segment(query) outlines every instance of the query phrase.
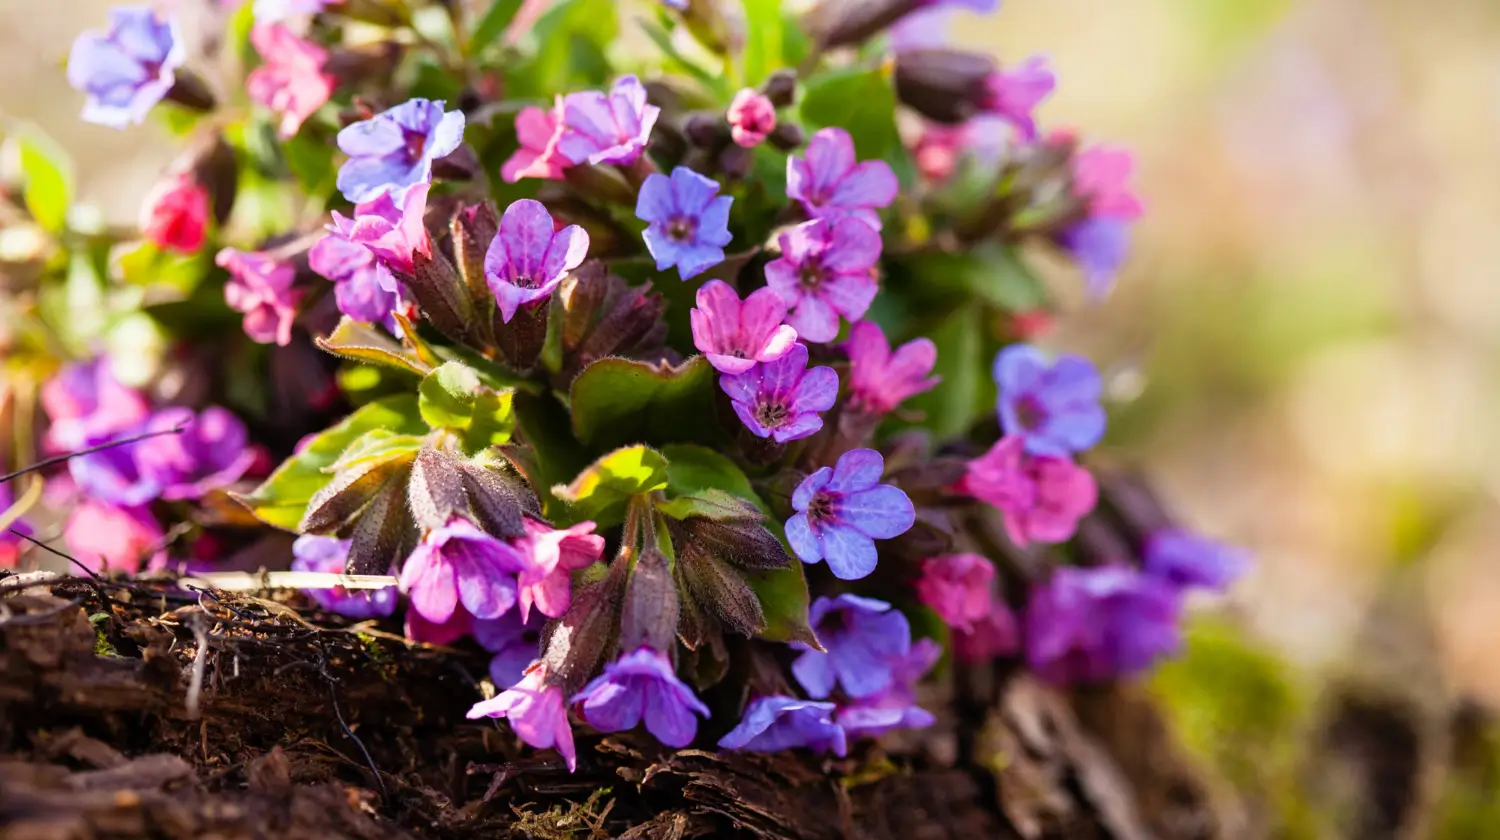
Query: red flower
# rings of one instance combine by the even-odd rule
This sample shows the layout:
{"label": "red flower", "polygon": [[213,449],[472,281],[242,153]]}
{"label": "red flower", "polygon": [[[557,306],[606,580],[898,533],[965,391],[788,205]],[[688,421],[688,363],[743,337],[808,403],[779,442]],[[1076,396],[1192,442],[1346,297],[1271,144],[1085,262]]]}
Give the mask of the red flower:
{"label": "red flower", "polygon": [[206,225],[209,212],[209,196],[206,189],[189,174],[183,173],[166,177],[156,184],[146,198],[141,211],[140,227],[145,238],[161,249],[190,254],[201,248],[205,240]]}

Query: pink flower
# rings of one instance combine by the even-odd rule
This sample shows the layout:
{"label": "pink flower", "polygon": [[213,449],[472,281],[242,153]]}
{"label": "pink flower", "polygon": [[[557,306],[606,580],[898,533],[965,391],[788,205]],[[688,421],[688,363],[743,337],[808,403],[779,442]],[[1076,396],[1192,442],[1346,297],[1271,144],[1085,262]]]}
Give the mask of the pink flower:
{"label": "pink flower", "polygon": [[244,314],[243,329],[250,338],[259,343],[274,343],[282,347],[290,343],[292,325],[302,291],[293,287],[296,271],[291,263],[279,261],[264,252],[242,252],[232,248],[225,248],[217,254],[216,263],[230,273],[230,279],[225,286],[225,299],[231,308]]}
{"label": "pink flower", "polygon": [[1036,106],[1052,92],[1055,86],[1055,77],[1047,67],[1045,58],[1038,56],[1029,59],[1013,71],[998,70],[987,80],[988,94],[986,109],[1014,125],[1023,139],[1028,141],[1036,138],[1036,127],[1032,113]]}
{"label": "pink flower", "polygon": [[555,618],[563,615],[571,604],[571,572],[586,567],[600,559],[604,546],[604,538],[594,534],[595,522],[585,521],[566,529],[554,529],[544,523],[528,518],[524,520],[526,534],[512,543],[522,558],[524,569],[519,576],[519,603],[522,621],[528,620],[533,603],[544,615]]}
{"label": "pink flower", "polygon": [[935,611],[944,622],[955,629],[969,631],[975,623],[988,616],[993,599],[992,588],[995,572],[991,561],[979,555],[968,553],[929,558],[923,562],[922,575],[916,586],[918,596],[923,603]]}
{"label": "pink flower", "polygon": [[852,137],[843,128],[831,127],[817,131],[809,141],[803,158],[789,157],[787,164],[787,196],[800,202],[810,218],[835,220],[850,216],[863,221],[878,231],[882,225],[876,209],[890,205],[898,192],[899,184],[889,165],[879,160],[857,162]]}
{"label": "pink flower", "polygon": [[970,139],[971,132],[969,124],[950,125],[932,124],[924,128],[912,151],[917,168],[923,177],[932,182],[942,182],[951,177]]}
{"label": "pink flower", "polygon": [[160,249],[190,254],[201,248],[204,242],[210,201],[207,191],[188,172],[168,176],[157,182],[148,194],[142,206],[139,224],[145,238]]}
{"label": "pink flower", "polygon": [[762,143],[775,127],[777,123],[775,107],[766,96],[748,87],[739,91],[732,101],[727,113],[727,118],[731,128],[731,135],[734,142],[743,148],[752,148]]}
{"label": "pink flower", "polygon": [[562,98],[558,97],[552,109],[545,110],[535,106],[525,107],[517,116],[516,129],[520,147],[503,165],[501,175],[506,182],[513,183],[523,178],[562,179],[565,169],[573,164],[558,152],[557,146],[563,132],[562,115],[563,105]]}
{"label": "pink flower", "polygon": [[1014,654],[1020,647],[1019,624],[1015,615],[1004,602],[996,599],[991,602],[985,615],[966,630],[957,630],[951,635],[955,656],[960,662],[969,663],[986,662],[1002,656]]}
{"label": "pink flower", "polygon": [[108,357],[99,357],[89,361],[65,365],[40,387],[40,403],[51,420],[43,442],[49,451],[60,452],[83,448],[135,427],[146,419],[150,412],[146,400],[139,392],[120,383],[112,374]]}
{"label": "pink flower", "polygon": [[773,361],[786,354],[798,338],[794,328],[781,323],[787,312],[787,306],[775,292],[767,288],[757,289],[742,301],[728,284],[720,280],[711,280],[700,288],[696,295],[697,308],[690,310],[691,327],[695,346],[718,371],[729,374],[745,373],[757,363]]}
{"label": "pink flower", "polygon": [[852,323],[863,317],[879,290],[873,272],[881,254],[882,242],[877,230],[857,218],[818,219],[799,225],[780,235],[781,257],[767,264],[765,271],[767,284],[792,311],[786,322],[804,339],[813,342],[829,342],[837,336],[841,315]]}
{"label": "pink flower", "polygon": [[533,747],[541,749],[555,747],[565,760],[570,772],[576,769],[576,752],[567,713],[566,700],[561,688],[547,684],[547,670],[544,663],[538,662],[531,665],[520,682],[491,699],[477,703],[468,713],[469,720],[484,717],[505,717],[522,741]]}
{"label": "pink flower", "polygon": [[136,572],[144,566],[156,566],[165,561],[164,532],[160,524],[146,507],[117,506],[84,497],[73,508],[64,527],[64,541],[72,555],[91,570],[100,571],[107,568],[112,571]]}
{"label": "pink flower", "polygon": [[661,109],[648,103],[646,89],[635,75],[626,75],[617,80],[608,94],[597,91],[587,91],[569,94],[564,98],[562,116],[564,131],[557,144],[558,152],[573,163],[631,165],[641,156]]}
{"label": "pink flower", "polygon": [[429,531],[403,564],[400,575],[400,587],[411,597],[411,608],[430,624],[441,625],[448,623],[460,609],[477,618],[488,619],[499,618],[515,604],[517,596],[516,574],[522,570],[522,561],[515,549],[478,528],[463,516],[454,514],[444,526]]}
{"label": "pink flower", "polygon": [[288,28],[278,23],[269,24],[261,23],[252,29],[249,38],[265,62],[251,72],[245,82],[250,99],[282,116],[278,132],[282,138],[289,138],[295,135],[303,122],[330,99],[336,79],[323,71],[329,54],[315,43],[299,37]]}
{"label": "pink flower", "polygon": [[1073,161],[1073,193],[1087,203],[1090,215],[1132,222],[1140,217],[1144,209],[1140,201],[1132,192],[1130,183],[1134,167],[1133,155],[1127,150],[1095,145],[1076,154]]}
{"label": "pink flower", "polygon": [[879,414],[889,413],[907,398],[931,389],[939,383],[941,377],[929,376],[936,362],[936,346],[928,338],[918,338],[904,344],[893,353],[884,334],[876,323],[861,321],[852,327],[847,347],[851,366],[849,384],[851,395],[851,405]]}
{"label": "pink flower", "polygon": [[958,489],[995,507],[1002,512],[1007,532],[1017,546],[1024,547],[1032,542],[1057,543],[1071,538],[1080,519],[1093,509],[1097,501],[1097,486],[1091,474],[1065,457],[1036,456],[1025,453],[1023,437],[1009,434],[996,443],[984,456],[968,463],[966,474]]}
{"label": "pink flower", "polygon": [[[390,192],[383,193],[372,200],[356,206],[356,216],[348,230],[347,237],[350,241],[364,247],[392,272],[410,278],[414,273],[414,254],[419,252],[425,256],[431,256],[431,242],[423,222],[430,183],[419,183],[409,189],[404,198],[404,205],[398,206]],[[342,228],[340,220],[336,218],[334,223]]]}

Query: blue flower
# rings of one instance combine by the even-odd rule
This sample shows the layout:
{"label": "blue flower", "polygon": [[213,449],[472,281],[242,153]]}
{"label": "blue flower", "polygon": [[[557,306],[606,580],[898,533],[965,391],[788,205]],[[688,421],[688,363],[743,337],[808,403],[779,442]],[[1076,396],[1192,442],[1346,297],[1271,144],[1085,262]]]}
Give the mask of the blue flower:
{"label": "blue flower", "polygon": [[994,362],[993,375],[999,389],[998,410],[1006,434],[1022,436],[1026,453],[1037,456],[1067,457],[1095,446],[1103,435],[1107,418],[1100,402],[1102,384],[1098,372],[1089,360],[1075,355],[1064,355],[1051,362],[1042,351],[1029,345],[1019,344],[1004,348]]}
{"label": "blue flower", "polygon": [[[363,589],[347,590],[341,587],[306,589],[301,591],[326,609],[353,619],[368,619],[390,616],[397,606],[398,591],[395,585],[371,590]],[[291,565],[293,571],[342,574],[346,567],[351,540],[312,535],[302,535],[297,538],[292,547],[294,558]]]}
{"label": "blue flower", "polygon": [[583,717],[600,732],[616,732],[632,729],[644,719],[647,730],[663,744],[675,748],[686,747],[696,735],[698,725],[693,713],[709,717],[709,710],[676,675],[667,656],[648,647],[642,647],[606,666],[602,675],[589,683],[571,702],[583,702]]}
{"label": "blue flower", "polygon": [[801,643],[794,644],[805,652],[793,663],[792,672],[810,696],[817,699],[828,698],[837,684],[852,698],[869,697],[891,687],[896,664],[908,654],[911,646],[909,623],[904,615],[883,601],[843,593],[835,598],[819,597],[810,608],[809,621],[827,653],[814,650]]}
{"label": "blue flower", "polygon": [[371,201],[387,191],[398,206],[402,205],[407,191],[430,180],[433,161],[454,151],[462,140],[465,125],[464,114],[458,111],[443,112],[444,102],[416,98],[343,129],[337,135],[338,147],[351,158],[341,167],[337,177],[337,187],[349,201],[359,203]]}
{"label": "blue flower", "polygon": [[1128,256],[1130,241],[1130,223],[1121,219],[1095,216],[1085,219],[1056,233],[1056,242],[1078,265],[1085,277],[1089,294],[1096,299],[1103,298],[1110,289],[1117,274]]}
{"label": "blue flower", "polygon": [[89,97],[81,115],[85,121],[117,128],[140,123],[147,112],[169,92],[175,83],[175,70],[185,62],[185,50],[174,20],[159,18],[153,10],[143,6],[123,6],[110,10],[110,28],[106,31],[91,30],[80,34],[72,46],[67,69],[69,84]]}
{"label": "blue flower", "polygon": [[786,538],[798,557],[807,564],[826,560],[835,577],[845,580],[861,579],[871,573],[878,562],[874,539],[889,539],[904,533],[914,524],[914,507],[904,492],[894,486],[878,484],[884,469],[883,456],[871,449],[856,449],[842,454],[833,468],[823,467],[806,478],[794,492],[792,502],[797,514],[786,522]]}
{"label": "blue flower", "polygon": [[845,731],[831,719],[836,706],[832,703],[801,700],[785,696],[774,695],[756,699],[749,704],[740,723],[717,743],[722,748],[766,752],[805,747],[819,752],[830,751],[841,758],[848,752]]}
{"label": "blue flower", "polygon": [[1180,588],[1199,587],[1223,591],[1247,570],[1250,563],[1250,555],[1242,549],[1182,530],[1167,529],[1154,533],[1145,546],[1143,568],[1147,574],[1170,583]]}
{"label": "blue flower", "polygon": [[473,619],[471,627],[472,635],[479,644],[492,654],[488,672],[496,686],[513,686],[523,679],[525,670],[538,658],[540,633],[546,618],[539,612],[532,614],[529,620],[522,619],[521,610],[510,610],[495,619]]}
{"label": "blue flower", "polygon": [[682,280],[686,280],[723,261],[725,256],[723,248],[733,239],[727,227],[732,197],[718,195],[720,184],[685,167],[676,167],[669,178],[656,172],[647,177],[641,188],[636,208],[637,217],[649,223],[643,237],[659,271],[676,265]]}

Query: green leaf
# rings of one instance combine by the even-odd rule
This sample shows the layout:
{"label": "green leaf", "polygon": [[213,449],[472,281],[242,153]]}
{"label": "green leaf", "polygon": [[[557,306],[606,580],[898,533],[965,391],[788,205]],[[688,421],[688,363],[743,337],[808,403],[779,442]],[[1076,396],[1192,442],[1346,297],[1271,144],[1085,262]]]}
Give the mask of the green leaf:
{"label": "green leaf", "polygon": [[416,356],[414,352],[404,347],[380,329],[345,316],[328,336],[321,336],[314,339],[315,344],[326,352],[340,357],[424,376],[432,372],[432,367]]}
{"label": "green leaf", "polygon": [[815,76],[808,80],[800,105],[801,121],[811,130],[832,126],[842,127],[851,134],[859,159],[904,157],[895,122],[895,94],[890,78],[882,67],[867,70],[855,68],[837,70]]}
{"label": "green leaf", "polygon": [[[662,513],[676,519],[686,519],[690,517],[702,517],[716,521],[743,520],[748,519],[759,520],[763,514],[753,502],[725,491],[710,488],[657,503],[657,509]],[[669,466],[669,487],[670,483],[670,470]]]}
{"label": "green leaf", "polygon": [[537,492],[546,516],[553,519],[565,518],[566,508],[551,494],[551,488],[574,477],[590,463],[589,456],[570,433],[568,411],[551,394],[539,395],[518,392],[514,401],[514,411],[520,433],[534,455],[523,468],[529,483]]}
{"label": "green leaf", "polygon": [[929,331],[925,331],[937,346],[937,360],[933,372],[942,378],[941,386],[912,398],[907,404],[910,409],[925,413],[927,418],[925,425],[938,439],[963,434],[982,413],[993,408],[984,398],[990,360],[985,356],[983,336],[983,307],[969,305],[959,307]]}
{"label": "green leaf", "polygon": [[744,0],[743,5],[746,18],[746,39],[743,57],[743,81],[748,86],[757,86],[773,71],[783,66],[783,40],[784,24],[781,0]]}
{"label": "green leaf", "polygon": [[335,186],[337,169],[334,163],[334,146],[328,142],[315,139],[311,132],[302,132],[282,142],[281,146],[286,166],[301,185],[304,193],[313,197],[322,197],[331,192]]}
{"label": "green leaf", "polygon": [[323,468],[323,472],[331,474],[367,463],[389,460],[407,453],[413,453],[420,449],[426,438],[415,434],[398,434],[385,429],[372,429],[349,445],[335,462]]}
{"label": "green leaf", "polygon": [[519,10],[522,4],[521,0],[494,0],[476,25],[470,38],[467,51],[471,55],[476,55],[500,38]]}
{"label": "green leaf", "polygon": [[722,491],[753,503],[764,513],[769,513],[769,509],[754,490],[744,472],[729,458],[709,448],[690,444],[668,444],[661,448],[668,462],[668,484],[667,491],[670,496],[683,496],[713,491]]}
{"label": "green leaf", "polygon": [[809,595],[801,561],[794,560],[787,568],[764,571],[741,571],[759,600],[767,626],[760,636],[771,641],[783,642],[800,641],[820,649],[821,646],[809,624]]}
{"label": "green leaf", "polygon": [[668,70],[676,70],[691,76],[702,84],[709,90],[725,97],[729,95],[727,84],[722,74],[711,73],[688,57],[683,55],[672,42],[670,34],[657,23],[642,19],[638,22],[645,33],[662,52],[667,59]]}
{"label": "green leaf", "polygon": [[72,199],[73,189],[72,167],[64,151],[46,136],[35,130],[26,130],[16,137],[24,185],[24,202],[32,217],[45,229],[56,233],[65,229],[68,209]]}
{"label": "green leaf", "polygon": [[627,502],[633,496],[666,489],[668,479],[668,463],[662,453],[641,444],[616,450],[601,457],[583,471],[568,485],[559,485],[552,488],[553,494],[567,505],[572,521],[593,520],[602,528],[617,524],[622,520]]}
{"label": "green leaf", "polygon": [[923,287],[925,296],[941,296],[950,300],[972,297],[1005,311],[1016,312],[1038,308],[1046,303],[1046,294],[1041,282],[1024,263],[1014,248],[995,242],[985,242],[966,252],[956,253],[932,251],[908,259],[908,267]]}
{"label": "green leaf", "polygon": [[350,446],[373,430],[402,435],[421,435],[427,431],[414,396],[404,394],[369,403],[354,412],[338,424],[315,437],[302,451],[287,460],[250,494],[234,496],[260,519],[273,526],[291,531],[295,530],[302,517],[309,500],[333,478],[323,470],[336,462]]}
{"label": "green leaf", "polygon": [[509,390],[498,392],[486,386],[474,370],[461,362],[449,360],[425,376],[419,386],[419,409],[424,420],[434,428],[448,428],[462,433],[466,451],[473,452],[488,446],[507,443],[514,425],[512,411],[513,393]]}
{"label": "green leaf", "polygon": [[202,280],[211,270],[212,262],[206,251],[184,254],[163,250],[148,241],[142,241],[116,253],[115,261],[120,277],[126,284],[150,288],[153,292],[152,298],[157,301],[184,300],[191,296]]}
{"label": "green leaf", "polygon": [[516,74],[517,89],[510,95],[522,97],[528,96],[550,100],[555,92],[599,87],[608,83],[612,70],[604,51],[620,36],[615,0],[562,0],[554,3],[527,34],[527,41],[536,45],[536,54],[523,73]]}
{"label": "green leaf", "polygon": [[633,442],[658,443],[690,441],[710,442],[723,433],[715,421],[715,376],[706,358],[697,355],[677,368],[618,358],[604,358],[589,365],[575,379],[570,390],[573,429],[580,442],[602,449]]}

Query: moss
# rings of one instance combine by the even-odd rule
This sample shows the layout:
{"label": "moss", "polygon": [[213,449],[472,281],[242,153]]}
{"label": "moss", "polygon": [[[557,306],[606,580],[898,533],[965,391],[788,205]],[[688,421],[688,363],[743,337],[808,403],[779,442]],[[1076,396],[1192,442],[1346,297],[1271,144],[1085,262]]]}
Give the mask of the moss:
{"label": "moss", "polygon": [[94,627],[96,635],[94,649],[95,655],[102,656],[116,657],[120,656],[118,651],[105,635],[104,626],[110,620],[111,616],[105,613],[96,613],[89,616],[90,624]]}
{"label": "moss", "polygon": [[513,808],[517,820],[511,827],[512,836],[545,840],[576,840],[581,837],[590,840],[608,840],[616,835],[605,828],[605,823],[616,801],[612,798],[604,800],[613,790],[607,787],[594,790],[584,803],[568,802],[554,806],[543,812],[535,812],[524,806]]}

